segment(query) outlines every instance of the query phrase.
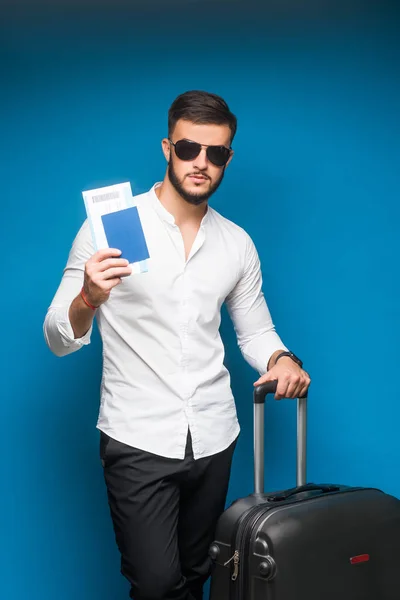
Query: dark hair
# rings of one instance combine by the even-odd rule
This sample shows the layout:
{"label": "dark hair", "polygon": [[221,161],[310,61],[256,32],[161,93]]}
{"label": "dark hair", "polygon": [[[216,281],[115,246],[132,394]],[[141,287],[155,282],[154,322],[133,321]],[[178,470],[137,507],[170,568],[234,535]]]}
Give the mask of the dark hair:
{"label": "dark hair", "polygon": [[228,125],[231,131],[231,143],[235,135],[237,127],[237,120],[235,116],[229,109],[228,105],[220,96],[207,92],[194,90],[185,92],[177,97],[172,104],[168,113],[168,134],[170,138],[177,122],[181,119],[198,124],[207,124]]}

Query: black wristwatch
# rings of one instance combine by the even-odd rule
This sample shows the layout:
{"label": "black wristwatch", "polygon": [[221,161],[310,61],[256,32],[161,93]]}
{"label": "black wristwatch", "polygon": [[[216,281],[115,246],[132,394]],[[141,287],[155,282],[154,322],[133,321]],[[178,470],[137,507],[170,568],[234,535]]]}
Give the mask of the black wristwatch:
{"label": "black wristwatch", "polygon": [[286,356],[290,357],[290,358],[302,368],[303,364],[303,363],[293,352],[289,351],[285,351],[281,353],[280,353],[275,360],[275,365],[281,357]]}

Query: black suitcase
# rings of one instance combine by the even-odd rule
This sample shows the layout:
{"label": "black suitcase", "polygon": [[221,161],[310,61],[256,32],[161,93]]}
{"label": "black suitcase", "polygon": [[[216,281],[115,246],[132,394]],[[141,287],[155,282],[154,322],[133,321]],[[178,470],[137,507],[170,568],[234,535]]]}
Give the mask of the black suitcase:
{"label": "black suitcase", "polygon": [[377,489],[351,487],[329,484],[306,484],[306,428],[307,398],[298,399],[297,452],[297,487],[283,492],[264,494],[264,407],[266,394],[276,391],[276,381],[255,388],[254,399],[254,456],[255,492],[250,496],[235,501],[222,515],[218,523],[215,542],[210,546],[210,555],[213,561],[210,591],[210,600],[400,600],[400,500]]}

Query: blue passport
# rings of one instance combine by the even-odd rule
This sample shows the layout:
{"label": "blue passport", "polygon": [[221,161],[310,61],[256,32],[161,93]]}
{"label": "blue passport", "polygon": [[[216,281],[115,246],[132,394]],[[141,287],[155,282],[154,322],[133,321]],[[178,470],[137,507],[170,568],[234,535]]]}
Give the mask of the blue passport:
{"label": "blue passport", "polygon": [[149,254],[145,237],[138,212],[137,207],[132,207],[104,215],[102,215],[102,220],[105,233],[109,247],[118,249],[122,252],[121,257],[127,260],[131,263],[139,262],[149,258]]}

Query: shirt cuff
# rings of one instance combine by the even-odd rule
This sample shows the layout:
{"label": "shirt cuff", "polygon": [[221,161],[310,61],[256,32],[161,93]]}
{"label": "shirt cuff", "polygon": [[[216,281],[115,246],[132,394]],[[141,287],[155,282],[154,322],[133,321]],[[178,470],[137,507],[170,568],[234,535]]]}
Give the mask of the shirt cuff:
{"label": "shirt cuff", "polygon": [[288,350],[276,332],[270,330],[270,332],[263,334],[249,342],[243,352],[245,360],[262,376],[267,372],[268,363],[270,359],[275,352],[279,350],[286,351]]}
{"label": "shirt cuff", "polygon": [[57,326],[62,342],[65,347],[72,348],[77,348],[86,345],[90,344],[90,340],[93,327],[93,324],[91,324],[90,328],[84,336],[77,338],[74,337],[74,333],[70,322],[69,315],[69,310],[70,306],[57,309]]}

